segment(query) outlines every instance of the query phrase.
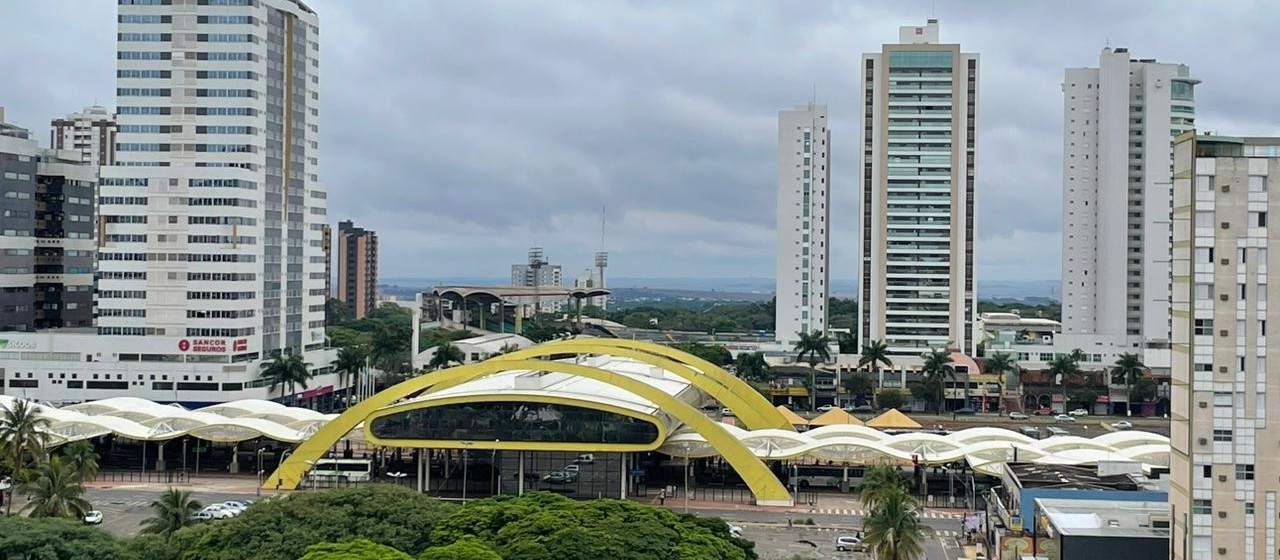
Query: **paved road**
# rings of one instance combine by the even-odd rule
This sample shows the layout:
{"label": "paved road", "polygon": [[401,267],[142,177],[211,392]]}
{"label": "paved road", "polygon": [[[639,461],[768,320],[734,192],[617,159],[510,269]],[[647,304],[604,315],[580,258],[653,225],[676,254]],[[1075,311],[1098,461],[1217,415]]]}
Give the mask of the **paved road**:
{"label": "paved road", "polygon": [[[86,488],[86,498],[95,509],[103,512],[104,516],[103,527],[114,534],[121,535],[134,535],[140,530],[142,521],[151,516],[150,504],[167,488],[159,486],[146,487],[142,486],[122,486],[111,488]],[[254,493],[205,492],[195,490],[193,497],[205,505],[224,501],[254,498]]]}
{"label": "paved road", "polygon": [[[864,512],[859,510],[842,510],[850,513],[832,513],[828,510],[818,510],[812,513],[785,513],[762,511],[699,509],[690,511],[700,516],[721,518],[744,529],[744,537],[755,542],[762,559],[785,558],[797,555],[819,558],[865,558],[860,554],[836,552],[834,546],[835,536],[856,533],[861,526]],[[926,511],[921,521],[933,531],[925,540],[925,560],[953,560],[961,556],[961,550],[956,538],[960,535],[960,520],[954,513]],[[812,527],[803,524],[810,519],[816,524]],[[791,528],[786,525],[788,517],[793,522]]]}

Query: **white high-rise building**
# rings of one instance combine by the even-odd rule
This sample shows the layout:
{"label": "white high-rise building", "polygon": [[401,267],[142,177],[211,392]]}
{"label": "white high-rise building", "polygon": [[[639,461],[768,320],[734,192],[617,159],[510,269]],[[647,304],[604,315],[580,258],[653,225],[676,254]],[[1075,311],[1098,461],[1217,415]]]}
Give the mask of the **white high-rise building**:
{"label": "white high-rise building", "polygon": [[1280,238],[1269,225],[1280,206],[1280,139],[1187,135],[1180,136],[1174,145],[1172,253],[1172,301],[1171,468],[1170,501],[1173,511],[1172,557],[1176,560],[1268,560],[1276,558],[1280,505],[1280,455],[1274,451],[1280,430],[1274,417],[1280,394],[1280,354],[1280,336],[1274,335],[1280,316],[1274,288],[1271,255],[1280,254]]}
{"label": "white high-rise building", "polygon": [[961,52],[958,44],[940,44],[938,22],[930,19],[926,25],[901,27],[899,43],[883,45],[881,52],[862,55],[863,104],[861,114],[862,150],[860,260],[858,264],[860,297],[859,339],[863,342],[882,339],[893,356],[916,356],[931,349],[954,348],[972,354],[977,347],[973,333],[976,287],[974,271],[974,225],[978,55]]}
{"label": "white high-rise building", "polygon": [[793,343],[800,332],[827,331],[829,275],[829,222],[830,210],[828,192],[830,180],[829,146],[830,140],[826,106],[811,103],[779,112],[778,123],[777,260],[776,267],[775,337],[778,342]]}
{"label": "white high-rise building", "polygon": [[46,361],[9,362],[10,368],[39,382],[25,387],[22,394],[47,400],[78,401],[125,395],[197,403],[269,396],[258,364],[285,349],[301,353],[319,378],[308,384],[312,394],[334,388],[324,330],[326,192],[319,182],[319,27],[316,13],[298,0],[130,0],[118,6],[116,163],[101,168],[97,334],[37,333],[20,346],[67,360],[62,365]]}
{"label": "white high-rise building", "polygon": [[107,108],[95,105],[52,121],[50,145],[54,150],[72,150],[79,153],[83,162],[91,164],[95,169],[100,166],[114,165],[116,136],[117,129],[115,117]]}
{"label": "white high-rise building", "polygon": [[1170,239],[1172,137],[1194,128],[1194,83],[1186,65],[1159,63],[1151,59],[1131,59],[1127,48],[1103,49],[1097,68],[1070,68],[1065,71],[1064,84],[1062,300],[1064,347],[1078,347],[1089,353],[1111,355],[1121,352],[1142,353],[1148,366],[1167,365],[1170,334]]}

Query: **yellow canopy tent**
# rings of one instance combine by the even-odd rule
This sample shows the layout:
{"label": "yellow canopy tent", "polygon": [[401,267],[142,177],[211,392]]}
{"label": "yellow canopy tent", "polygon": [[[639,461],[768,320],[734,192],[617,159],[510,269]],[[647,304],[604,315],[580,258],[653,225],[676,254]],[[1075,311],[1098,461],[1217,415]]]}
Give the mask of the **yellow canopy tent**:
{"label": "yellow canopy tent", "polygon": [[889,410],[864,424],[867,426],[882,429],[919,429],[923,426],[896,409]]}
{"label": "yellow canopy tent", "polygon": [[810,423],[802,417],[798,415],[782,404],[775,407],[786,420],[794,426],[808,426]]}
{"label": "yellow canopy tent", "polygon": [[840,424],[863,425],[862,421],[839,408],[833,408],[810,421],[809,424],[813,426],[824,426]]}

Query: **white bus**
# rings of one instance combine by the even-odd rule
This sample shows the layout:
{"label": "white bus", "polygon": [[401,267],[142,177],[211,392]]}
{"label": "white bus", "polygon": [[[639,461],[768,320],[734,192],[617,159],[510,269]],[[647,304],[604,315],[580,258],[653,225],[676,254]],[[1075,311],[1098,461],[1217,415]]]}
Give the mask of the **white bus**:
{"label": "white bus", "polygon": [[316,461],[308,476],[321,480],[342,480],[354,482],[368,482],[372,476],[372,461],[365,459],[321,459]]}
{"label": "white bus", "polygon": [[856,487],[861,483],[864,473],[864,467],[858,466],[808,466],[802,465],[796,467],[794,484],[800,488],[820,487],[839,488],[842,481],[847,480],[851,487]]}

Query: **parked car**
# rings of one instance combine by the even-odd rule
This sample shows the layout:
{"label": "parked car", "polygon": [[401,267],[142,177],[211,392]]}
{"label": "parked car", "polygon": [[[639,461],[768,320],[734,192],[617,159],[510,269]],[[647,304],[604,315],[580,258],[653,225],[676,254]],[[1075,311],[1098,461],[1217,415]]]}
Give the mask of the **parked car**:
{"label": "parked car", "polygon": [[1032,438],[1039,439],[1041,435],[1039,427],[1029,426],[1022,426],[1019,430],[1022,434]]}
{"label": "parked car", "polygon": [[841,552],[848,551],[861,551],[865,548],[859,538],[855,536],[847,536],[838,536],[836,540],[836,550]]}
{"label": "parked car", "polygon": [[1120,430],[1131,430],[1133,427],[1132,423],[1128,421],[1119,421],[1112,424],[1111,425],[1113,429]]}
{"label": "parked car", "polygon": [[876,411],[872,406],[865,404],[859,405],[852,408],[851,412],[862,413],[870,413]]}
{"label": "parked car", "polygon": [[743,533],[743,529],[739,526],[733,525],[729,525],[729,533],[731,537],[738,538],[742,538]]}
{"label": "parked car", "polygon": [[827,404],[829,405],[823,405],[818,407],[817,410],[823,412],[827,412],[837,408],[833,405]]}
{"label": "parked car", "polygon": [[1014,411],[1009,413],[1008,417],[1010,420],[1021,421],[1029,420],[1029,417],[1025,414],[1021,412]]}
{"label": "parked car", "polygon": [[103,523],[103,512],[96,510],[90,510],[84,517],[84,523],[94,525]]}
{"label": "parked car", "polygon": [[1047,416],[1054,415],[1055,413],[1052,408],[1048,407],[1044,407],[1036,410],[1033,414],[1036,416]]}
{"label": "parked car", "polygon": [[194,521],[209,521],[215,518],[208,512],[203,510],[198,512],[191,514],[190,519]]}
{"label": "parked car", "polygon": [[224,502],[224,506],[225,505],[242,510],[246,510],[252,502],[249,500],[233,500],[231,501]]}
{"label": "parked car", "polygon": [[1055,416],[1055,422],[1060,423],[1076,423],[1076,418],[1068,414],[1059,414]]}
{"label": "parked car", "polygon": [[580,471],[580,465],[575,463],[573,464],[569,464],[564,466],[561,470],[563,472],[570,472],[576,474]]}
{"label": "parked car", "polygon": [[735,416],[733,412],[733,411],[726,407],[721,409],[721,416],[726,417],[731,417]]}
{"label": "parked car", "polygon": [[1047,431],[1050,437],[1063,436],[1070,435],[1068,431],[1064,429],[1051,426],[1046,428]]}
{"label": "parked car", "polygon": [[575,461],[575,463],[582,464],[594,464],[594,454],[580,454]]}
{"label": "parked car", "polygon": [[236,502],[230,501],[217,504],[230,511],[231,511],[233,516],[237,516],[244,512],[246,508]]}
{"label": "parked car", "polygon": [[1075,417],[1085,417],[1089,415],[1087,410],[1082,408],[1078,408],[1069,412],[1068,414]]}
{"label": "parked car", "polygon": [[570,484],[576,482],[578,474],[574,472],[557,471],[549,474],[543,477],[543,482],[550,484]]}
{"label": "parked car", "polygon": [[973,408],[967,407],[963,407],[952,412],[957,415],[973,415],[977,413]]}
{"label": "parked car", "polygon": [[216,504],[207,506],[200,512],[208,515],[213,519],[224,519],[233,517],[235,515],[232,510],[219,504]]}

